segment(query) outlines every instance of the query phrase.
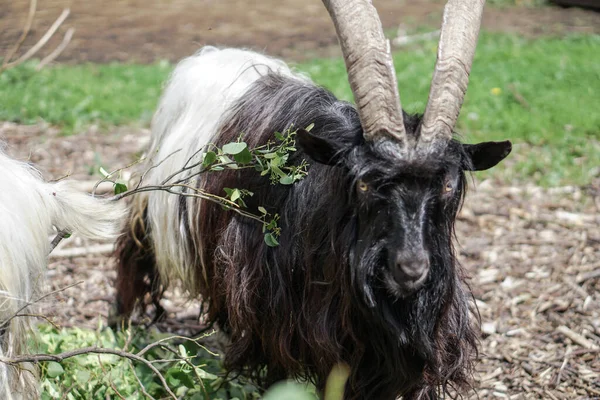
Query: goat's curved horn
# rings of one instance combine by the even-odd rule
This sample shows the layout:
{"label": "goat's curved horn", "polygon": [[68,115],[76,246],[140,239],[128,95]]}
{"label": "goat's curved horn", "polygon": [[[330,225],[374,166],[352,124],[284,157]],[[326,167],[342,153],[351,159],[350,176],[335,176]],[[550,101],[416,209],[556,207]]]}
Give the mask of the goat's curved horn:
{"label": "goat's curved horn", "polygon": [[485,0],[449,0],[444,10],[443,23],[438,48],[437,59],[430,89],[429,97],[421,127],[419,142],[429,143],[437,138],[448,140],[452,138],[452,134],[466,93],[472,63],[477,42]]}
{"label": "goat's curved horn", "polygon": [[354,96],[364,133],[365,140],[370,141],[383,135],[393,137],[401,142],[405,141],[406,136],[396,77],[390,50],[389,41],[385,38],[379,17],[370,0],[322,0],[333,21],[341,46],[352,91]]}

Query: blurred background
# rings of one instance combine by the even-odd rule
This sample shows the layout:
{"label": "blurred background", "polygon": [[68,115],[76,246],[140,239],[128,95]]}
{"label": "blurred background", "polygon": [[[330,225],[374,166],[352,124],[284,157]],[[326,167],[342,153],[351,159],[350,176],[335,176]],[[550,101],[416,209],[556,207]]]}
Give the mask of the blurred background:
{"label": "blurred background", "polygon": [[[600,4],[600,0],[492,0],[487,3],[470,82],[457,130],[466,142],[512,139],[514,151],[498,168],[474,175],[472,190],[461,213],[457,229],[459,258],[469,271],[483,326],[481,361],[476,369],[478,398],[545,399],[600,399]],[[99,167],[109,170],[129,164],[143,153],[148,140],[150,121],[163,86],[176,62],[205,45],[245,47],[283,58],[343,99],[352,100],[333,27],[319,0],[37,0],[34,14],[29,0],[0,0],[0,139],[6,141],[10,155],[35,163],[50,180],[69,174],[88,189],[100,178]],[[113,263],[109,256],[113,244],[64,241],[52,256],[50,270],[51,289],[57,290],[82,280],[79,286],[59,291],[43,309],[56,325],[42,325],[44,349],[51,352],[92,343],[98,339],[97,328],[105,323],[112,300]],[[424,111],[433,67],[444,2],[436,0],[375,0],[387,36],[391,39],[402,104],[410,112]],[[81,398],[94,398],[86,388],[104,384],[103,395],[114,396],[114,385],[124,392],[138,384],[125,370],[109,378],[97,367],[89,367],[81,378],[74,372],[82,365],[66,363],[63,372],[45,368],[43,385],[50,398],[58,398],[78,388]],[[171,322],[158,327],[161,332],[187,332],[201,326],[199,304],[185,303],[175,291],[164,304]],[[237,381],[226,391],[210,398],[257,398],[253,387]],[[207,366],[207,387],[217,387],[218,358]],[[104,346],[118,346],[120,338],[101,336]],[[54,34],[44,41],[47,31],[62,14]],[[147,370],[144,382],[155,382]]]}
{"label": "blurred background", "polygon": [[[243,0],[81,0],[38,0],[38,9],[31,33],[22,48],[30,47],[66,7],[71,9],[71,14],[61,29],[75,28],[76,32],[70,45],[57,60],[61,62],[77,63],[86,61],[103,63],[115,61],[148,63],[158,60],[176,61],[205,44],[250,47],[291,60],[298,61],[337,53],[335,33],[321,2],[314,0],[265,0],[248,2]],[[527,37],[600,32],[600,18],[598,14],[585,9],[553,7],[547,0],[493,0],[488,3],[482,27],[487,32],[512,33]],[[393,36],[400,25],[408,32],[426,28],[439,29],[444,2],[439,0],[380,0],[375,2],[385,29]],[[29,0],[1,0],[0,5],[0,18],[2,29],[0,33],[0,50],[6,51],[20,36],[29,8]],[[597,0],[573,0],[573,3],[585,3],[600,8]],[[48,45],[48,49],[54,48],[62,39],[58,34]]]}

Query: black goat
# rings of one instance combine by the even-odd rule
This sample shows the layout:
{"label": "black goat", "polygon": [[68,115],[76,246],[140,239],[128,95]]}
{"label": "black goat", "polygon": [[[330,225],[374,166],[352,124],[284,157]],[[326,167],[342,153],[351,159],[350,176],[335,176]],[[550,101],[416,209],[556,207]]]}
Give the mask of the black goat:
{"label": "black goat", "polygon": [[[196,178],[190,183],[204,192],[222,194],[224,187],[250,189],[255,195],[246,201],[251,211],[262,205],[281,216],[280,246],[270,248],[264,243],[260,224],[223,209],[217,204],[196,198],[181,198],[161,192],[143,193],[137,198],[118,251],[118,304],[120,313],[127,316],[148,292],[157,300],[172,279],[179,279],[191,296],[201,296],[208,305],[208,319],[219,324],[232,338],[226,354],[226,366],[270,383],[290,376],[314,381],[322,389],[330,369],[339,362],[352,366],[344,399],[432,399],[451,388],[464,389],[469,383],[471,364],[476,351],[476,333],[471,316],[471,296],[463,271],[455,260],[452,243],[454,222],[466,189],[465,171],[489,169],[509,154],[510,142],[489,142],[468,146],[450,138],[455,119],[443,119],[444,128],[430,130],[438,123],[429,106],[424,118],[400,112],[393,129],[363,114],[378,101],[377,95],[361,108],[360,89],[353,88],[360,109],[341,101],[276,60],[248,51],[207,48],[178,65],[167,88],[154,121],[151,153],[166,161],[149,172],[145,180],[153,184],[178,171],[195,152],[210,143],[220,146],[236,140],[241,135],[250,148],[266,144],[275,134],[296,126],[299,149],[289,159],[290,164],[312,159],[306,178],[291,186],[269,185],[269,179],[249,170],[228,170]],[[366,93],[367,98],[380,88],[376,86]],[[314,123],[310,133],[303,129]]]}

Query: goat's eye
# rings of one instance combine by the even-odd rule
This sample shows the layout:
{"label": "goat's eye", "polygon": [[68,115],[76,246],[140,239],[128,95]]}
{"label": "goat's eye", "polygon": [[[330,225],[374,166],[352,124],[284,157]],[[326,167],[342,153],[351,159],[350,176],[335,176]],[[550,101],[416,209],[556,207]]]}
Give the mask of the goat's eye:
{"label": "goat's eye", "polygon": [[360,180],[359,180],[357,184],[357,187],[359,191],[363,192],[367,192],[369,188],[367,184],[364,181]]}
{"label": "goat's eye", "polygon": [[452,180],[447,179],[444,184],[443,193],[444,194],[450,194],[454,189],[454,184]]}

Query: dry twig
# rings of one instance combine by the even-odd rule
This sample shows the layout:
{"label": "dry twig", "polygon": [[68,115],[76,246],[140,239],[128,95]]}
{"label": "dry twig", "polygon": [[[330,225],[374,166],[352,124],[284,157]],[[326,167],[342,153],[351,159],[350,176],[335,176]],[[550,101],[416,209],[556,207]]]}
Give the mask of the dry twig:
{"label": "dry twig", "polygon": [[0,68],[0,72],[8,68],[7,65],[20,48],[22,44],[26,38],[31,28],[34,18],[36,12],[37,4],[37,0],[30,0],[30,7],[24,29],[21,35],[17,41],[11,49],[7,53]]}
{"label": "dry twig", "polygon": [[[56,32],[70,14],[70,9],[64,9],[60,16],[56,20],[37,43],[21,56],[14,61],[10,62],[8,56],[0,67],[0,73],[5,70],[12,68],[26,61],[32,57],[42,48],[46,45],[46,44]],[[21,37],[13,49],[14,49],[15,54],[30,30],[30,21],[35,13],[35,6],[31,6],[26,28]],[[68,44],[73,33],[72,31],[68,31],[66,36],[69,36],[64,47]],[[9,53],[11,59],[13,55],[14,55]],[[62,48],[62,43],[58,46]],[[34,3],[36,0],[32,0]]]}
{"label": "dry twig", "polygon": [[48,64],[56,59],[66,48],[70,42],[75,31],[75,28],[69,28],[65,34],[61,43],[48,55],[43,59],[39,63],[36,68],[36,71],[40,71],[43,68]]}
{"label": "dry twig", "polygon": [[570,339],[577,344],[587,349],[596,349],[599,347],[581,335],[573,331],[566,326],[563,325],[556,328],[557,331]]}

